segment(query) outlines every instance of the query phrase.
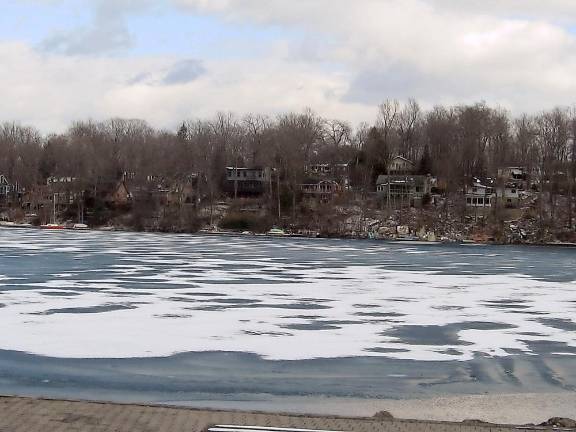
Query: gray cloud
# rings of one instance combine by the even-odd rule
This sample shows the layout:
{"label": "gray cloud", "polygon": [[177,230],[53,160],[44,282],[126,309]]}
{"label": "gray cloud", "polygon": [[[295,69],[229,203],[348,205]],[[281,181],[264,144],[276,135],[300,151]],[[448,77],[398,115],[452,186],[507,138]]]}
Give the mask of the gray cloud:
{"label": "gray cloud", "polygon": [[169,85],[185,84],[195,80],[206,73],[206,69],[200,61],[193,59],[188,59],[175,63],[162,80],[162,84]]}
{"label": "gray cloud", "polygon": [[128,85],[132,85],[145,84],[149,83],[152,77],[152,74],[148,72],[140,72],[135,76],[130,78],[126,83]]}
{"label": "gray cloud", "polygon": [[55,53],[74,56],[79,55],[97,55],[120,51],[129,48],[132,44],[132,38],[125,24],[125,19],[128,14],[137,13],[147,10],[152,4],[152,0],[95,0],[87,2],[93,10],[93,16],[92,21],[87,27],[74,29],[66,32],[57,32],[46,38],[39,46],[40,50]]}
{"label": "gray cloud", "polygon": [[446,80],[444,76],[439,76],[433,73],[422,71],[407,63],[400,63],[387,66],[374,66],[363,69],[352,79],[348,91],[343,97],[343,101],[347,102],[376,105],[386,98],[393,98],[402,99],[408,97],[413,97],[421,101],[433,101],[442,102],[447,98],[463,100],[477,97],[481,99],[489,96],[486,88],[478,88],[480,83],[463,74],[457,79],[450,81]]}

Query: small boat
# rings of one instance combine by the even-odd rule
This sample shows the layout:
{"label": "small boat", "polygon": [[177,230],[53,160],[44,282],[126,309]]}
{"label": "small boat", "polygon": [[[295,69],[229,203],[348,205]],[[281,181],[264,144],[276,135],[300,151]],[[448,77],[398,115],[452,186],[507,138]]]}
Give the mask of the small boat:
{"label": "small boat", "polygon": [[275,227],[275,228],[270,229],[267,233],[268,236],[273,236],[280,237],[287,236],[286,232],[284,230]]}
{"label": "small boat", "polygon": [[422,242],[422,241],[419,237],[410,235],[403,235],[395,238],[396,241],[409,242]]}
{"label": "small boat", "polygon": [[72,229],[75,230],[89,230],[89,226],[85,224],[81,223],[77,223],[73,225]]}
{"label": "small boat", "polygon": [[552,246],[570,248],[576,248],[576,243],[570,242],[563,242],[557,241],[559,242],[549,242],[544,244],[547,246]]}
{"label": "small boat", "polygon": [[41,225],[40,228],[46,230],[64,230],[67,228],[63,225],[62,225],[54,223],[50,223],[50,224]]}

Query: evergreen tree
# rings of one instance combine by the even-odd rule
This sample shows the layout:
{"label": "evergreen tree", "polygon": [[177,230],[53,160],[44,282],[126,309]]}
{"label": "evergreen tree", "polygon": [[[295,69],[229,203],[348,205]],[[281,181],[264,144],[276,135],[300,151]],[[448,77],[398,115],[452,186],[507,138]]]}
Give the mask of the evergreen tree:
{"label": "evergreen tree", "polygon": [[428,145],[426,145],[423,152],[422,156],[419,162],[417,173],[420,175],[425,175],[432,174],[432,162],[430,153]]}

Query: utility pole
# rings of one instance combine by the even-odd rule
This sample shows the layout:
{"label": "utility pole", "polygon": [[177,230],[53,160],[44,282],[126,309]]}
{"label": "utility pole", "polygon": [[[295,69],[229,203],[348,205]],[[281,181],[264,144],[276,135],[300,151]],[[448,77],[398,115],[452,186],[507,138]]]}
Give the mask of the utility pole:
{"label": "utility pole", "polygon": [[278,168],[277,170],[276,168],[277,186],[277,198],[278,214],[279,224],[281,221],[281,207],[280,188],[280,176]]}
{"label": "utility pole", "polygon": [[237,199],[238,191],[238,170],[237,165],[234,170],[234,197],[235,201]]}
{"label": "utility pole", "polygon": [[53,223],[56,224],[56,202],[57,194],[54,194],[53,197]]}

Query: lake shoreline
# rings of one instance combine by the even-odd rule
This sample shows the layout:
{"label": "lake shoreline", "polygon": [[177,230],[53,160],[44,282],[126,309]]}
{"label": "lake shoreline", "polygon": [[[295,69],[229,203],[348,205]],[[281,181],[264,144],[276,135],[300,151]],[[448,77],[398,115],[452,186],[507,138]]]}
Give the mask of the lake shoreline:
{"label": "lake shoreline", "polygon": [[[313,236],[297,234],[288,234],[282,235],[262,233],[246,233],[238,231],[225,231],[227,230],[213,231],[203,230],[195,232],[185,232],[150,230],[143,231],[135,230],[124,227],[98,227],[89,229],[71,229],[54,230],[53,232],[69,231],[76,232],[125,233],[140,233],[164,235],[216,236],[227,237],[254,238],[283,239],[331,240],[371,241],[385,244],[430,245],[467,245],[490,246],[514,246],[545,247],[576,248],[576,243],[566,242],[511,242],[513,243],[491,241],[485,242],[481,242],[472,240],[452,241],[432,241],[417,239],[389,238],[372,238],[365,236],[342,235],[340,236],[325,236],[321,235]],[[16,227],[0,226],[0,229],[13,230],[37,230],[41,228],[34,226],[24,227]]]}
{"label": "lake shoreline", "polygon": [[576,406],[576,392],[561,392],[560,393],[526,394],[462,395],[457,396],[445,395],[415,399],[377,399],[341,398],[324,396],[314,397],[280,397],[269,395],[262,395],[256,400],[222,402],[216,401],[167,402],[160,405],[199,409],[226,410],[303,415],[315,415],[357,417],[371,417],[380,412],[388,412],[396,419],[424,421],[449,422],[461,422],[472,420],[501,425],[519,425],[540,424],[554,417],[574,417],[574,406]]}

